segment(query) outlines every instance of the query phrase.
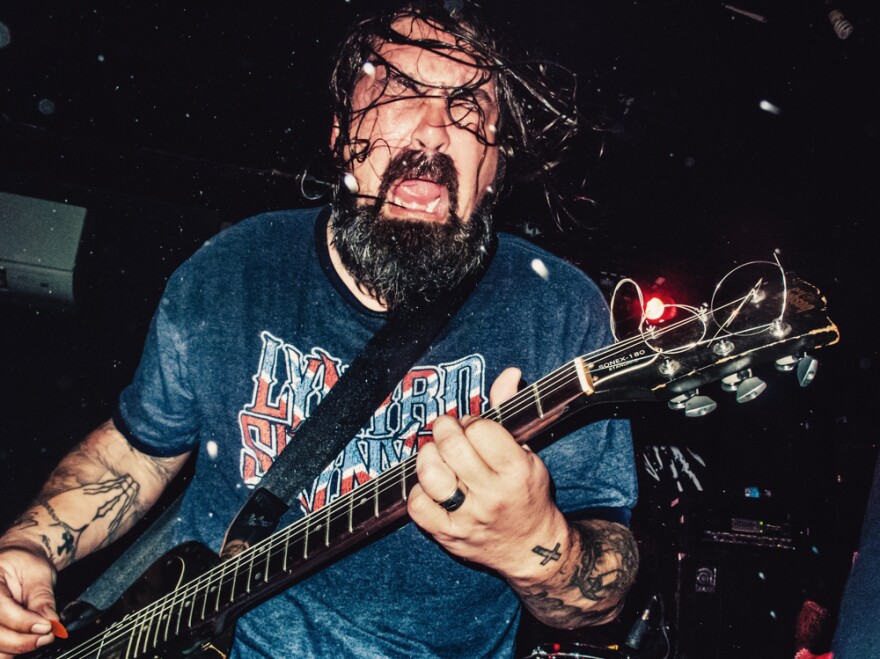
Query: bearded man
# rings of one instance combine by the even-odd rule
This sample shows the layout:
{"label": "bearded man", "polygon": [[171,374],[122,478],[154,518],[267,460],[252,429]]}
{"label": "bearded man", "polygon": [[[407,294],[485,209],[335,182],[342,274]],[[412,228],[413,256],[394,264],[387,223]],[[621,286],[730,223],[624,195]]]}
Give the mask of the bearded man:
{"label": "bearded man", "polygon": [[123,534],[148,509],[194,451],[197,465],[173,525],[174,543],[195,539],[219,551],[227,525],[255,486],[392,308],[426,308],[475,270],[485,267],[483,278],[459,312],[347,448],[306,489],[285,523],[315,513],[417,453],[418,481],[406,498],[412,520],[247,612],[238,620],[233,657],[511,656],[521,603],[546,624],[570,629],[614,619],[638,568],[635,545],[627,527],[636,489],[629,429],[622,420],[597,421],[536,453],[518,444],[500,424],[477,416],[513,394],[522,378],[531,383],[561,364],[609,342],[607,311],[596,286],[575,268],[520,239],[494,232],[491,212],[507,169],[540,151],[523,89],[534,91],[503,59],[490,32],[459,12],[425,4],[364,20],[345,42],[331,82],[337,104],[329,143],[341,170],[331,207],[268,213],[242,222],[209,241],[171,279],[154,317],[135,380],[122,392],[115,417],[94,431],[59,464],[33,505],[0,540],[0,652],[21,653],[53,642],[57,613],[52,588],[56,571]]}

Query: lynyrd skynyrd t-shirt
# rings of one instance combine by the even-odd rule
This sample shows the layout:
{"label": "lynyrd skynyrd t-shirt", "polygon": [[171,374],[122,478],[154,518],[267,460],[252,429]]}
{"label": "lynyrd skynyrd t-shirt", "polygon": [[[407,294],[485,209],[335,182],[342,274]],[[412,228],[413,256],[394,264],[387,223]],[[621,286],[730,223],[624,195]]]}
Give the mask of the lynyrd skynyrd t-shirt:
{"label": "lynyrd skynyrd t-shirt", "polygon": [[[295,429],[314,410],[385,318],[360,306],[332,269],[326,243],[327,208],[264,214],[242,222],[210,240],[172,276],[153,319],[136,379],[121,394],[116,422],[135,447],[152,455],[167,456],[197,450],[197,467],[174,526],[175,542],[198,540],[218,551],[229,522],[288,442],[296,441]],[[496,254],[482,282],[429,351],[416,364],[360,432],[300,496],[300,510],[291,510],[283,524],[319,509],[412,455],[430,437],[431,423],[441,414],[479,414],[488,408],[488,388],[504,367],[518,366],[530,383],[570,360],[609,343],[608,312],[595,285],[576,268],[521,239],[501,233]],[[411,522],[340,560],[245,614],[238,622],[234,657],[444,657],[511,656],[519,615],[519,601],[502,578],[451,556]],[[635,502],[636,488],[631,442],[626,421],[598,421],[557,441],[540,452],[553,477],[557,503],[564,513],[602,507],[624,521]]]}

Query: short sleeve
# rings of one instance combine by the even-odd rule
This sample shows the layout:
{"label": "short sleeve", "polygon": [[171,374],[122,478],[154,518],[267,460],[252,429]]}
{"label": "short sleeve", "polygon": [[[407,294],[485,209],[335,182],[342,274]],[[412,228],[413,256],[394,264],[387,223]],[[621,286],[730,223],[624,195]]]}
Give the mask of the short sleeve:
{"label": "short sleeve", "polygon": [[[581,427],[543,450],[539,453],[552,474],[557,504],[562,511],[570,516],[597,517],[628,524],[637,496],[637,484],[630,426],[626,419],[605,418]],[[587,315],[580,347],[581,354],[587,355],[613,343],[613,336],[610,330],[608,310],[600,293],[593,283],[589,282],[592,294],[583,296],[582,302]]]}
{"label": "short sleeve", "polygon": [[133,380],[121,393],[114,421],[120,431],[135,448],[150,455],[165,457],[185,453],[194,447],[197,441],[200,420],[194,394],[188,381],[187,357],[189,352],[186,339],[174,319],[174,279],[172,278],[152,319],[140,363]]}

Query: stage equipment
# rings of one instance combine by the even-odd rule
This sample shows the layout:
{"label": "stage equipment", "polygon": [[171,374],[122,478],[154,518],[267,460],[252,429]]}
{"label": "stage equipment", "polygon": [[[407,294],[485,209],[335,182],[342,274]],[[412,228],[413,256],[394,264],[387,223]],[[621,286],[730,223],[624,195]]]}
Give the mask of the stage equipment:
{"label": "stage equipment", "polygon": [[0,192],[0,300],[24,301],[42,307],[72,310],[76,307],[74,296],[74,274],[77,255],[87,210],[78,206],[8,193]]}

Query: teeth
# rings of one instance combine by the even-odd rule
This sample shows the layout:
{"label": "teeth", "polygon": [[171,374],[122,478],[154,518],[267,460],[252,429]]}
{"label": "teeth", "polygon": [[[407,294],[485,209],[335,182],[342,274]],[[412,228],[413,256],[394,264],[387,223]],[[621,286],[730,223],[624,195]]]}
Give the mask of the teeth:
{"label": "teeth", "polygon": [[433,213],[439,204],[440,198],[438,197],[426,205],[423,205],[416,202],[405,202],[395,195],[392,200],[393,204],[412,210],[430,213]]}

